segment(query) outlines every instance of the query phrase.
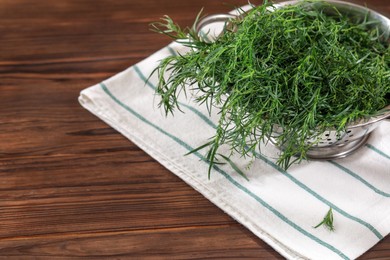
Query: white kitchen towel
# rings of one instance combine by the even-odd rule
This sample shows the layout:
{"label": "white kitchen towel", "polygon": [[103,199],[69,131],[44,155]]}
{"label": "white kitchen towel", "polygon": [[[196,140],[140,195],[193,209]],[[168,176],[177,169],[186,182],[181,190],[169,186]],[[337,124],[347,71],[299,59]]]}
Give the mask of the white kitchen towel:
{"label": "white kitchen towel", "polygon": [[[205,151],[201,151],[185,156],[185,154],[205,143],[214,133],[218,115],[214,112],[210,117],[205,107],[182,97],[181,102],[182,113],[178,111],[174,115],[166,117],[163,111],[157,107],[159,97],[155,95],[156,75],[147,80],[153,70],[162,58],[185,51],[185,47],[176,43],[172,43],[146,59],[111,78],[82,91],[79,100],[82,106],[117,130],[134,143],[232,217],[242,224],[288,259],[355,259],[390,233],[390,121],[385,121],[373,132],[366,145],[347,158],[330,161],[306,161],[292,167],[285,171],[275,164],[279,151],[271,145],[264,145],[261,149],[264,155],[253,161],[251,167],[247,168],[248,160],[235,156],[231,157],[236,165],[245,171],[249,182],[227,165],[214,166],[209,180],[207,172],[209,166],[205,159]],[[332,232],[323,227],[313,228],[319,223],[330,208],[333,208],[335,230]]]}

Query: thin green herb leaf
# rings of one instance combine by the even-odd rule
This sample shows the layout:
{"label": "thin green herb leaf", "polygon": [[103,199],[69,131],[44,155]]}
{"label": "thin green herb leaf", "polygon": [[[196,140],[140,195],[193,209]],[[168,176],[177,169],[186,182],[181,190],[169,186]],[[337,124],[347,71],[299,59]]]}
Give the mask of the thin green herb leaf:
{"label": "thin green herb leaf", "polygon": [[199,151],[200,150],[211,145],[214,141],[213,140],[211,141],[206,143],[192,150],[185,154],[185,156],[192,154]]}
{"label": "thin green herb leaf", "polygon": [[323,225],[325,227],[331,231],[334,231],[334,223],[332,208],[330,208],[322,221],[317,225],[313,228],[317,228]]}
{"label": "thin green herb leaf", "polygon": [[249,181],[249,180],[243,171],[228,157],[222,154],[217,154],[220,156],[228,162],[232,168],[233,169],[240,175],[248,181]]}

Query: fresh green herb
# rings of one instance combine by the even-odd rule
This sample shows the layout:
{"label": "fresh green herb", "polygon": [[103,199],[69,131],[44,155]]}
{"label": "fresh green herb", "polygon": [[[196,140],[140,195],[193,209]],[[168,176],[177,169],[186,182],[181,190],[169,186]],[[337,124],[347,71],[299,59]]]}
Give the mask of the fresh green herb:
{"label": "fresh green herb", "polygon": [[220,156],[229,163],[232,168],[233,169],[240,175],[248,181],[249,181],[248,177],[245,174],[240,168],[235,165],[233,161],[228,157],[222,154],[219,154],[219,156]]}
{"label": "fresh green herb", "polygon": [[332,208],[329,209],[329,210],[322,221],[316,226],[313,228],[318,228],[319,226],[324,225],[324,227],[328,228],[330,231],[334,231],[333,216]]}
{"label": "fresh green herb", "polygon": [[276,163],[286,169],[293,163],[306,158],[306,153],[316,142],[306,142],[310,139],[314,140],[327,129],[336,129],[341,132],[347,125],[355,120],[372,115],[389,103],[390,83],[390,53],[388,37],[378,29],[377,22],[369,20],[367,15],[361,19],[344,15],[328,3],[325,9],[312,8],[317,1],[303,1],[298,4],[277,8],[266,2],[262,5],[242,14],[240,18],[232,19],[218,38],[213,42],[205,42],[193,28],[182,29],[167,16],[159,23],[152,24],[154,29],[190,47],[187,53],[163,59],[155,71],[159,77],[157,92],[161,97],[161,104],[167,114],[179,108],[178,97],[181,92],[194,91],[198,104],[205,104],[210,112],[213,107],[219,110],[220,117],[215,135],[206,146],[210,147],[206,157],[210,162],[209,174],[216,159],[220,145],[228,144],[232,153],[253,157],[261,142],[265,142],[271,138],[283,149]]}

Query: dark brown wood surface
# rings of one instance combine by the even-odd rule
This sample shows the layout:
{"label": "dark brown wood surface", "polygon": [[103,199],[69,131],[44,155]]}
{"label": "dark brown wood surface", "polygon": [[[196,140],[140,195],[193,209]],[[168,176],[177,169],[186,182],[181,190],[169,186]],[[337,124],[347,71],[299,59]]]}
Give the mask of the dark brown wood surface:
{"label": "dark brown wood surface", "polygon": [[[205,13],[226,12],[234,7],[246,4],[248,0],[228,0],[222,1],[192,0],[67,0],[55,1],[33,0],[0,0],[0,257],[22,259],[62,259],[88,257],[92,259],[103,258],[144,258],[185,259],[228,258],[283,259],[279,254],[147,155],[132,143],[81,107],[77,100],[80,91],[131,66],[166,45],[170,40],[149,30],[148,24],[167,14],[182,25],[190,25],[199,10],[205,6]],[[361,259],[390,259],[390,236],[368,251]],[[367,5],[388,15],[390,11],[389,0],[367,0]]]}

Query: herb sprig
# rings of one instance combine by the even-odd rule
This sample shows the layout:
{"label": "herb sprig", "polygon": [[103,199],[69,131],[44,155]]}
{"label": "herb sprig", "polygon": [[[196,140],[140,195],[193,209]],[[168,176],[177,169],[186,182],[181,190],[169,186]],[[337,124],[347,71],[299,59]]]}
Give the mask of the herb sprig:
{"label": "herb sprig", "polygon": [[329,231],[333,231],[335,230],[334,225],[334,221],[332,208],[330,208],[327,212],[322,221],[313,228],[319,228],[317,227],[323,226],[329,230]]}
{"label": "herb sprig", "polygon": [[[175,108],[179,108],[178,100],[180,92],[190,90],[196,93],[196,101],[201,104],[206,104],[210,112],[213,106],[218,108],[220,116],[215,135],[207,145],[209,149],[207,157],[210,163],[209,174],[216,159],[219,147],[224,144],[228,144],[232,152],[236,152],[244,156],[253,156],[260,143],[272,138],[284,149],[279,156],[277,163],[286,169],[293,163],[306,158],[306,152],[317,142],[307,143],[307,139],[314,139],[326,129],[343,130],[347,124],[364,117],[368,117],[389,104],[390,82],[390,52],[388,39],[378,28],[375,21],[368,20],[368,15],[361,20],[341,14],[335,7],[328,4],[327,10],[332,10],[332,15],[323,10],[314,10],[313,5],[319,1],[303,1],[299,4],[278,8],[266,2],[241,15],[245,18],[232,19],[219,38],[212,42],[205,42],[193,28],[182,29],[167,16],[159,23],[152,24],[155,30],[183,43],[191,49],[185,54],[164,58],[155,71],[159,76],[157,92],[161,97],[161,105],[167,114],[174,113]],[[275,134],[275,129],[282,129],[280,133]]]}

